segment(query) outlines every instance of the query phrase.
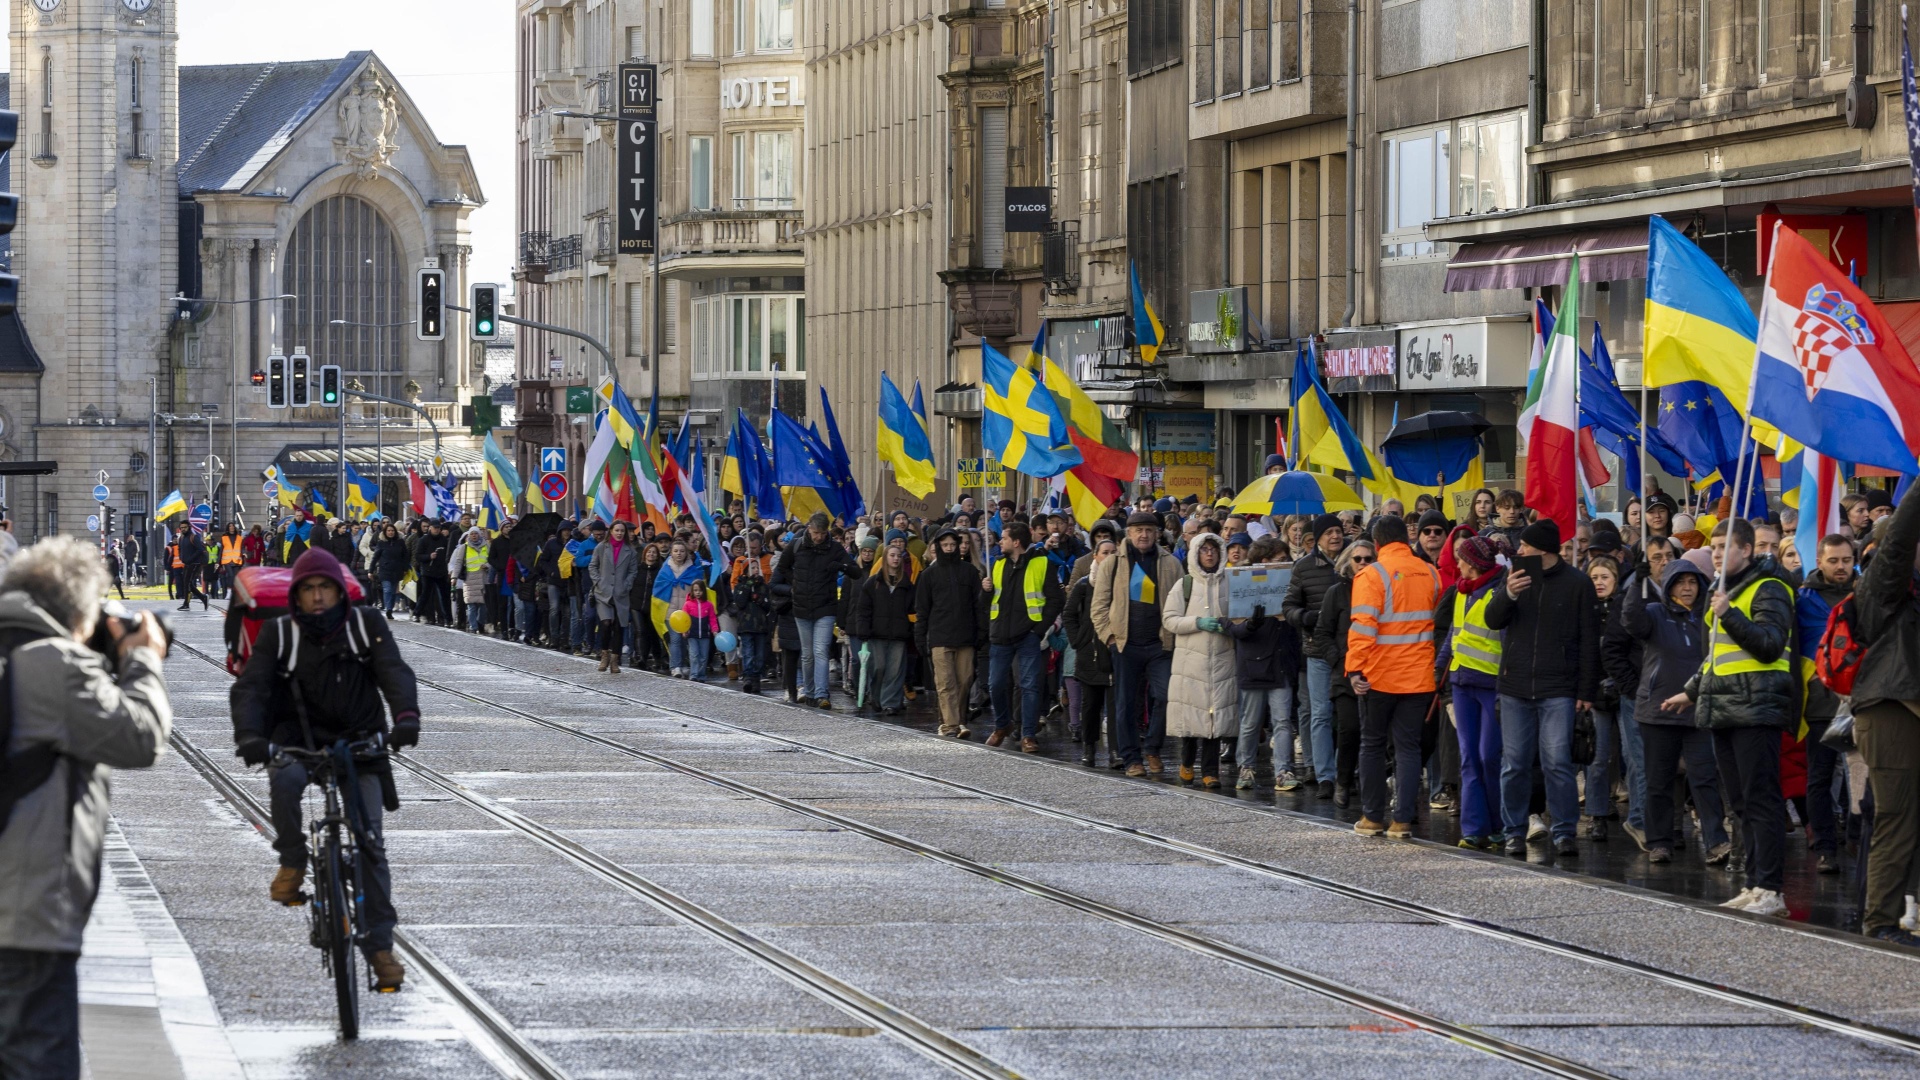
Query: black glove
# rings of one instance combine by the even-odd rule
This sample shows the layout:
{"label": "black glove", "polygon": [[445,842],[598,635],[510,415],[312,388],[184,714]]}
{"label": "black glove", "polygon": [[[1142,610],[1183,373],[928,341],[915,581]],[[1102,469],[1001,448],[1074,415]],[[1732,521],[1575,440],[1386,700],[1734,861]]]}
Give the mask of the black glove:
{"label": "black glove", "polygon": [[267,739],[255,735],[238,741],[236,751],[238,757],[248,766],[257,766],[266,764],[270,756],[270,746]]}
{"label": "black glove", "polygon": [[420,733],[420,721],[418,715],[410,715],[398,719],[394,722],[387,742],[393,749],[402,749],[418,745]]}
{"label": "black glove", "polygon": [[1267,613],[1263,604],[1256,604],[1252,610],[1252,618],[1256,620],[1264,619]]}
{"label": "black glove", "polygon": [[1320,612],[1317,610],[1309,609],[1303,612],[1303,620],[1305,628],[1310,630],[1316,628]]}

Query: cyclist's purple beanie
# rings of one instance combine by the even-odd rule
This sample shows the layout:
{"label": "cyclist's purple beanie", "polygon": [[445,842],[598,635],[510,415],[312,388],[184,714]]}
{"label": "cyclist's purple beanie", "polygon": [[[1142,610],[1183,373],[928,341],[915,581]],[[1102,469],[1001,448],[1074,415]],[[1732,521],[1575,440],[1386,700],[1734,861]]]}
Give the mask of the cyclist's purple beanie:
{"label": "cyclist's purple beanie", "polygon": [[292,591],[297,591],[300,582],[308,577],[321,576],[333,581],[339,588],[343,596],[348,595],[348,590],[345,573],[335,556],[323,548],[310,547],[297,558],[292,567]]}

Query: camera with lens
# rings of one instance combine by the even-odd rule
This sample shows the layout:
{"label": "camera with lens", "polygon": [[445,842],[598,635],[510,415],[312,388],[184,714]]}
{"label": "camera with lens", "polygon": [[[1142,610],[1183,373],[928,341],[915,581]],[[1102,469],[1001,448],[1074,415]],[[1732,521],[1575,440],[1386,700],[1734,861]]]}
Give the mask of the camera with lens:
{"label": "camera with lens", "polygon": [[[116,654],[116,640],[109,628],[109,622],[117,622],[123,634],[135,632],[140,629],[142,622],[139,613],[116,601],[106,601],[103,606],[94,631],[86,645],[108,657]],[[154,617],[169,648],[173,644],[175,634],[167,614],[156,612]]]}

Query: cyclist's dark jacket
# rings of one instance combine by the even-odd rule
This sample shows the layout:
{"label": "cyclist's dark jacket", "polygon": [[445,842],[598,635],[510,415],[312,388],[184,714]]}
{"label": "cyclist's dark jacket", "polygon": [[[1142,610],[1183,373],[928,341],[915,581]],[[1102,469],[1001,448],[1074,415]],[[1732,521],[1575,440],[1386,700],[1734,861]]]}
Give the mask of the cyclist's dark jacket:
{"label": "cyclist's dark jacket", "polygon": [[[385,620],[376,609],[362,607],[347,613],[346,621],[325,637],[302,627],[292,670],[304,698],[316,746],[387,730],[387,711],[397,720],[418,715],[416,680]],[[305,741],[289,685],[279,677],[279,658],[292,616],[283,616],[263,624],[250,659],[229,691],[236,741],[262,735],[275,745],[302,746]],[[368,659],[364,664],[355,654],[348,627],[357,618],[366,634]]]}

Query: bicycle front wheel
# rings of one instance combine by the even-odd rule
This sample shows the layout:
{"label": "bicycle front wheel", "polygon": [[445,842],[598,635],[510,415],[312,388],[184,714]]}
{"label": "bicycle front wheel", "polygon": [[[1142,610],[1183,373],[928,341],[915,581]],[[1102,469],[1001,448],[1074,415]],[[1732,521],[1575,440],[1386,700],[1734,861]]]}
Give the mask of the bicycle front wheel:
{"label": "bicycle front wheel", "polygon": [[352,911],[347,874],[346,858],[337,828],[330,831],[326,853],[327,876],[326,891],[328,930],[327,941],[328,963],[334,982],[342,1036],[346,1040],[357,1039],[359,1023],[359,962],[353,938]]}

